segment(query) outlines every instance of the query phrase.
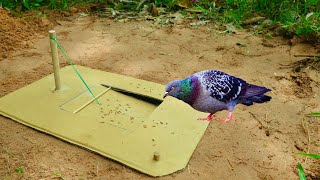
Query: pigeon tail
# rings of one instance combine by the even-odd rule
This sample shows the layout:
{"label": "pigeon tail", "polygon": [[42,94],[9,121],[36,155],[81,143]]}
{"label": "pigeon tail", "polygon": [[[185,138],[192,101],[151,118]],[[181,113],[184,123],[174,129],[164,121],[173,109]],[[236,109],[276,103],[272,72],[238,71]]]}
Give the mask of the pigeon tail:
{"label": "pigeon tail", "polygon": [[267,92],[271,91],[271,90],[265,87],[249,84],[248,84],[245,90],[243,95],[240,96],[243,98],[251,97],[253,96],[265,94]]}
{"label": "pigeon tail", "polygon": [[271,97],[266,95],[263,95],[267,92],[271,91],[271,90],[265,87],[249,84],[247,87],[246,91],[244,93],[240,98],[240,101],[238,101],[242,104],[249,106],[253,105],[253,103],[263,103],[271,100]]}

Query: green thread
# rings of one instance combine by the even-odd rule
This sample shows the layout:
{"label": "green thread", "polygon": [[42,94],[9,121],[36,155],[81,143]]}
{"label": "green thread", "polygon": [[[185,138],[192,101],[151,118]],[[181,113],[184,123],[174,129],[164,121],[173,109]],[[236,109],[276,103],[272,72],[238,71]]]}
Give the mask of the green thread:
{"label": "green thread", "polygon": [[93,97],[98,104],[100,105],[99,101],[97,99],[87,84],[78,71],[75,67],[71,60],[69,58],[66,53],[62,47],[58,42],[56,38],[57,37],[50,37],[50,39],[52,39],[57,45],[62,52],[64,56],[68,61],[69,63],[75,71],[78,76],[84,84],[85,85],[87,89]]}

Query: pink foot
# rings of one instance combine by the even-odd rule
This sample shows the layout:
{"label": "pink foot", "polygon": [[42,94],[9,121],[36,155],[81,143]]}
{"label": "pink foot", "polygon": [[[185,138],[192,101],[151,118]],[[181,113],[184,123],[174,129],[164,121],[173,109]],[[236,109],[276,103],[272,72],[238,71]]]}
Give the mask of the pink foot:
{"label": "pink foot", "polygon": [[233,119],[233,115],[232,112],[229,112],[227,118],[224,120],[218,120],[219,122],[224,123],[232,120]]}
{"label": "pink foot", "polygon": [[206,118],[198,118],[198,120],[202,120],[211,121],[212,119],[213,114],[209,114]]}

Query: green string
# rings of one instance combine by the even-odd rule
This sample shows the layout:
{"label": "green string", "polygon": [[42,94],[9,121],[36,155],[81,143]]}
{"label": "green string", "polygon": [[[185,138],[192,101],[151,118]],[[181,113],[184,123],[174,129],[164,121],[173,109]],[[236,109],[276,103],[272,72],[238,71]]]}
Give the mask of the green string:
{"label": "green string", "polygon": [[72,62],[69,58],[66,53],[62,47],[58,42],[56,38],[57,37],[50,37],[50,39],[52,39],[57,45],[62,52],[64,56],[68,61],[69,63],[75,71],[78,76],[84,84],[85,85],[87,89],[93,97],[98,104],[100,105],[99,101],[97,99],[87,84],[80,74],[78,70],[77,70]]}

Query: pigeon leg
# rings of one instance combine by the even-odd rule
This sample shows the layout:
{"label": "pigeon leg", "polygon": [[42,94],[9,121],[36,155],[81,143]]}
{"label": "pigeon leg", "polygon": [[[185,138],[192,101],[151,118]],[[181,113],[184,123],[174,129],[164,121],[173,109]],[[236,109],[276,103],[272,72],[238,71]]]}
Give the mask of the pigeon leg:
{"label": "pigeon leg", "polygon": [[233,115],[231,111],[228,113],[228,114],[227,118],[224,120],[218,120],[219,122],[224,123],[232,120],[233,119]]}
{"label": "pigeon leg", "polygon": [[198,118],[198,120],[202,120],[211,121],[212,119],[213,113],[211,113],[205,118]]}

